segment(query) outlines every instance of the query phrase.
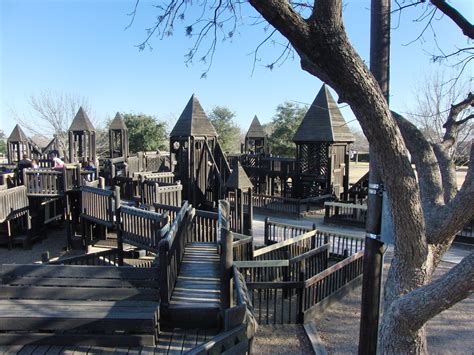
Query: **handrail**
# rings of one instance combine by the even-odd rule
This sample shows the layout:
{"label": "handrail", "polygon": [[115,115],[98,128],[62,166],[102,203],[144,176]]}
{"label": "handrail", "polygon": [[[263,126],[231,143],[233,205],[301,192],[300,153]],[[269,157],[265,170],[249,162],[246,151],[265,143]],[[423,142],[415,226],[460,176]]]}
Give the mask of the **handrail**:
{"label": "handrail", "polygon": [[358,259],[363,258],[364,254],[363,250],[339,262],[314,276],[307,280],[305,280],[304,284],[306,288],[311,286],[320,281],[332,273],[336,272],[338,270],[342,269],[343,267],[348,265]]}
{"label": "handrail", "polygon": [[267,253],[284,247],[295,243],[312,237],[317,235],[317,230],[315,230],[303,234],[297,237],[291,238],[278,243],[273,244],[256,250],[254,250],[254,257],[256,257]]}

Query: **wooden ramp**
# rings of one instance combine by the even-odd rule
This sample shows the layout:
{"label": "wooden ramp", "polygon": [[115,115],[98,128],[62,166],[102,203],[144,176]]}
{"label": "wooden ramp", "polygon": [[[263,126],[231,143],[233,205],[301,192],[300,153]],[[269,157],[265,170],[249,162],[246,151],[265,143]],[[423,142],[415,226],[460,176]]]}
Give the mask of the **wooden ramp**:
{"label": "wooden ramp", "polygon": [[218,328],[220,324],[219,312],[220,306],[220,288],[219,257],[217,244],[211,243],[200,243],[196,242],[187,244],[185,248],[184,256],[168,309],[169,314],[164,314],[165,322],[169,322],[173,327],[194,328]]}

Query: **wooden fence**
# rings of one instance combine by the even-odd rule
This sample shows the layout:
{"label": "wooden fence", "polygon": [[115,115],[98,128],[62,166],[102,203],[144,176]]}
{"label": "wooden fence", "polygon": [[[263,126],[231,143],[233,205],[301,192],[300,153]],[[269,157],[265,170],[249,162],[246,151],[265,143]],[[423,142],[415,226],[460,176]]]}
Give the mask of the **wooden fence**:
{"label": "wooden fence", "polygon": [[133,207],[123,206],[120,209],[119,217],[120,223],[119,222],[118,236],[117,240],[119,249],[123,251],[123,244],[126,243],[151,252],[157,253],[159,249],[159,243],[165,236],[169,229],[169,217],[165,214],[160,214]]}
{"label": "wooden fence", "polygon": [[283,241],[300,235],[311,231],[316,229],[316,225],[314,223],[311,228],[305,226],[288,224],[271,221],[268,217],[265,218],[264,231],[264,244],[268,245]]}
{"label": "wooden fence", "polygon": [[160,291],[161,303],[164,307],[168,307],[175,285],[184,253],[185,245],[191,233],[193,208],[185,200],[182,206],[171,226],[165,238],[160,241],[158,248]]}
{"label": "wooden fence", "polygon": [[171,184],[175,184],[175,177],[174,173],[170,172],[152,172],[154,173],[148,172],[142,172],[137,174],[138,178],[138,180],[142,182],[146,180],[153,181],[160,183]]}
{"label": "wooden fence", "polygon": [[367,204],[359,204],[339,202],[325,202],[325,213],[324,222],[327,223],[341,224],[346,225],[364,228],[367,214]]}
{"label": "wooden fence", "polygon": [[25,186],[20,186],[0,191],[0,224],[6,224],[6,236],[0,236],[0,242],[7,244],[10,250],[12,248],[14,241],[14,232],[11,224],[17,223],[25,227],[27,233],[23,243],[23,247],[28,247],[32,237],[31,232],[31,224],[29,210],[29,201],[26,193],[27,191]]}
{"label": "wooden fence", "polygon": [[218,221],[218,213],[199,210],[195,210],[195,212],[192,221],[192,240],[189,240],[189,242],[196,242],[217,243],[219,238]]}
{"label": "wooden fence", "polygon": [[253,237],[236,233],[232,233],[234,238],[233,243],[233,257],[234,261],[238,261],[253,260]]}
{"label": "wooden fence", "polygon": [[40,169],[23,169],[23,182],[27,189],[27,196],[44,197],[52,197],[63,196],[67,188],[65,169],[58,170],[54,169]]}
{"label": "wooden fence", "polygon": [[181,206],[182,200],[182,184],[172,184],[168,185],[165,183],[158,183],[154,181],[149,180],[145,180],[140,183],[140,203],[152,208],[154,203],[155,203],[173,206]]}
{"label": "wooden fence", "polygon": [[[252,194],[252,200],[254,209],[264,211],[268,211],[281,213],[289,215],[296,215],[298,218],[304,210],[304,204],[301,199],[282,197],[260,194]],[[244,192],[243,195],[245,205],[248,205],[249,201],[248,202],[249,197],[248,193]]]}
{"label": "wooden fence", "polygon": [[246,282],[259,324],[276,324],[299,323],[310,321],[314,316],[315,310],[319,308],[321,303],[329,303],[332,297],[336,297],[346,288],[352,286],[354,282],[360,280],[363,270],[363,250],[327,268],[327,260],[323,260],[325,254],[327,257],[327,245],[322,248],[326,252],[314,254],[320,256],[319,259],[309,271],[301,268],[286,272],[285,268],[289,267],[289,260],[274,260],[250,262],[235,262],[235,264],[246,278]]}

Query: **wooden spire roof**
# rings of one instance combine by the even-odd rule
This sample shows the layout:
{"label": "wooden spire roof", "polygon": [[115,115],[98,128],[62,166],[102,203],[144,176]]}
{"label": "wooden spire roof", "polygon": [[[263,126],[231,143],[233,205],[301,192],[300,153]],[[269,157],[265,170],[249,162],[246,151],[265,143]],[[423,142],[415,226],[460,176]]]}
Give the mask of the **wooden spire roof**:
{"label": "wooden spire roof", "polygon": [[258,117],[255,115],[250,126],[246,135],[247,138],[261,138],[266,137],[266,134],[262,126],[259,121]]}
{"label": "wooden spire roof", "polygon": [[70,126],[69,131],[95,131],[94,127],[93,126],[86,113],[81,106],[78,111]]}
{"label": "wooden spire roof", "polygon": [[127,130],[127,127],[122,116],[118,111],[115,116],[115,117],[110,124],[109,129],[110,130]]}
{"label": "wooden spire roof", "polygon": [[324,83],[323,85],[305,116],[293,138],[294,143],[303,142],[353,142],[354,138],[327,86]]}
{"label": "wooden spire roof", "polygon": [[19,125],[17,124],[12,131],[10,135],[7,140],[9,142],[27,142],[28,140],[28,138]]}
{"label": "wooden spire roof", "polygon": [[237,189],[246,190],[249,188],[253,187],[253,185],[248,177],[248,176],[245,171],[242,167],[240,163],[240,162],[237,161],[236,165],[235,165],[231,174],[227,180],[226,185],[227,189]]}
{"label": "wooden spire roof", "polygon": [[171,137],[210,136],[217,137],[218,135],[214,127],[207,117],[201,105],[195,95],[193,94],[179,118],[170,134]]}

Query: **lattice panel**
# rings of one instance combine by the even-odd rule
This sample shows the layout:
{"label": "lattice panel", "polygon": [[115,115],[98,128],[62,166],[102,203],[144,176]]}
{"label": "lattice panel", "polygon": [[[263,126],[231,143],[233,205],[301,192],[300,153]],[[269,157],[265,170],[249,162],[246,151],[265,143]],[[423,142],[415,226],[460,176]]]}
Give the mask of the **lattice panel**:
{"label": "lattice panel", "polygon": [[329,164],[329,143],[315,143],[313,144],[301,144],[298,146],[299,152],[299,169],[300,173],[304,174],[308,174],[318,176],[327,176],[328,172]]}

